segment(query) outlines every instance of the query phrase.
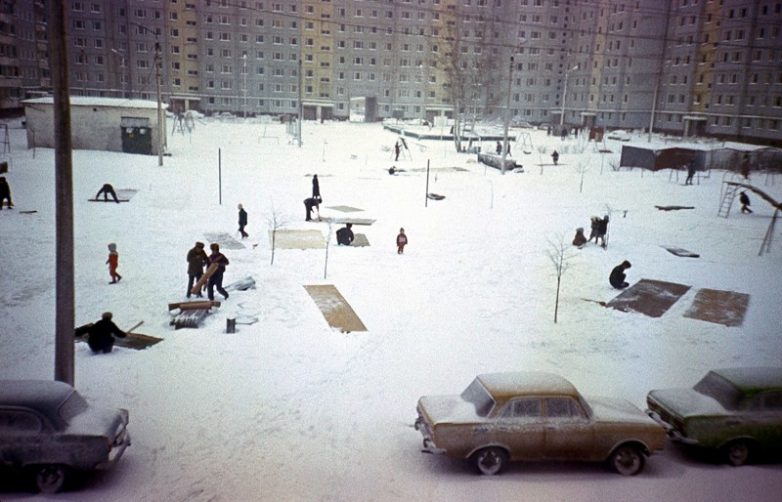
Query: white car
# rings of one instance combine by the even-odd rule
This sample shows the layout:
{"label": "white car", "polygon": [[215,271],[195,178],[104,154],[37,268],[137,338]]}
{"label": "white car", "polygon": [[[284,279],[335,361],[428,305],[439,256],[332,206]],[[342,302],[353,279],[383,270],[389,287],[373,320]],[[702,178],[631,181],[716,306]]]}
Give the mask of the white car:
{"label": "white car", "polygon": [[614,130],[607,135],[607,139],[613,140],[624,141],[630,141],[630,135],[628,131],[622,130]]}

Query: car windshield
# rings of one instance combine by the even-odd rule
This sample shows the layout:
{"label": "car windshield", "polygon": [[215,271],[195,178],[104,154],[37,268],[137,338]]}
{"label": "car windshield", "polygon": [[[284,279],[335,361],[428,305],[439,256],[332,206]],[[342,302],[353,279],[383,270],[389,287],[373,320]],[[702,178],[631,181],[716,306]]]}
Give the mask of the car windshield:
{"label": "car windshield", "polygon": [[719,402],[725,409],[737,409],[741,396],[739,390],[728,381],[722,377],[710,371],[702,380],[695,385],[694,390],[700,393],[711,397]]}
{"label": "car windshield", "polygon": [[83,412],[88,408],[88,404],[81,395],[74,391],[63,402],[60,407],[59,412],[60,416],[65,423],[69,423],[73,417]]}
{"label": "car windshield", "polygon": [[477,378],[460,394],[462,399],[473,404],[477,415],[482,417],[486,417],[496,403],[490,394],[480,382]]}

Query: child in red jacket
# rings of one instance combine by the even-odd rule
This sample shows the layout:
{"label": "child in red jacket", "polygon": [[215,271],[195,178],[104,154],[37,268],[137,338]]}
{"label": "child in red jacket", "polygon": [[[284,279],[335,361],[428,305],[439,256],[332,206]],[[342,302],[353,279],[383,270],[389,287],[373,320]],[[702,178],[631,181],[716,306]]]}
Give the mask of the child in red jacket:
{"label": "child in red jacket", "polygon": [[112,279],[110,283],[111,284],[119,282],[121,280],[122,276],[117,273],[118,262],[119,256],[116,247],[115,243],[108,244],[109,254],[108,258],[106,262],[109,266],[109,272]]}
{"label": "child in red jacket", "polygon": [[407,244],[408,240],[404,230],[404,228],[400,228],[400,232],[397,237],[396,241],[398,249],[398,254],[403,254],[405,245]]}

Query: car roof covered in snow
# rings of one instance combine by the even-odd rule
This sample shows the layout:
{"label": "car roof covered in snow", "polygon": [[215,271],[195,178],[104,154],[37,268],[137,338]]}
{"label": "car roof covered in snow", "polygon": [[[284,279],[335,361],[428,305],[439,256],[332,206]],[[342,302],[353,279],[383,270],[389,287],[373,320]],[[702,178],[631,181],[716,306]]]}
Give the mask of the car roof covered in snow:
{"label": "car roof covered in snow", "polygon": [[35,380],[0,380],[0,406],[20,406],[38,410],[50,416],[56,416],[60,406],[74,391],[73,387],[65,383],[57,381]]}
{"label": "car roof covered in snow", "polygon": [[711,373],[718,375],[728,381],[744,394],[749,395],[768,390],[782,390],[782,367],[739,367],[735,368],[711,369]]}
{"label": "car roof covered in snow", "polygon": [[492,396],[499,401],[525,394],[545,394],[578,396],[579,394],[575,387],[566,379],[556,374],[545,372],[506,372],[502,373],[479,374],[477,378]]}

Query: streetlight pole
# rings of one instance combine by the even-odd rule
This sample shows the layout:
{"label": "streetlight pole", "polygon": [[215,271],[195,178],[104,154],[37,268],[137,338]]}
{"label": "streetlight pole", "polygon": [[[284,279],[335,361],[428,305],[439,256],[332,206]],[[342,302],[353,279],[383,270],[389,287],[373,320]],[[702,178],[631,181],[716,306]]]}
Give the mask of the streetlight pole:
{"label": "streetlight pole", "polygon": [[569,69],[567,71],[566,69],[563,91],[561,108],[560,121],[560,133],[564,125],[565,107],[565,103],[567,95],[567,88],[568,82],[569,72],[578,69],[578,64]]}
{"label": "streetlight pole", "polygon": [[507,99],[504,127],[504,138],[502,155],[501,160],[501,172],[504,176],[506,168],[506,161],[508,150],[508,142],[509,140],[508,135],[510,119],[511,95],[511,88],[513,72],[514,58],[513,53],[510,57],[509,72],[508,82]]}
{"label": "streetlight pole", "polygon": [[243,68],[244,85],[243,90],[243,106],[242,104],[243,112],[243,117],[246,118],[247,114],[247,109],[246,111],[247,103],[247,54],[246,52],[242,54]]}
{"label": "streetlight pole", "polygon": [[155,42],[155,57],[156,79],[157,105],[157,121],[158,143],[158,165],[163,167],[163,137],[164,131],[162,106],[161,85],[161,48],[159,42]]}

